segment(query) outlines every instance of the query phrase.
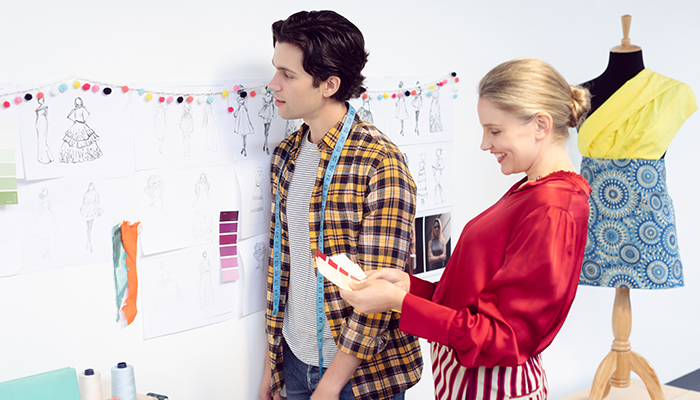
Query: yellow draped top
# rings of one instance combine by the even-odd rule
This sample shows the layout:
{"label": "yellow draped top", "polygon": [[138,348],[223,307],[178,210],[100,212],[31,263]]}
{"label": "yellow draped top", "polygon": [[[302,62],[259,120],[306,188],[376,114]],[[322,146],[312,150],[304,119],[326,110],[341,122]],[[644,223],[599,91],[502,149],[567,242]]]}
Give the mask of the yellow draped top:
{"label": "yellow draped top", "polygon": [[578,146],[582,156],[592,158],[621,159],[627,158],[657,160],[662,157],[676,133],[688,117],[694,113],[698,108],[694,94],[688,85],[656,73],[648,69],[644,69],[620,88],[593,113],[587,119],[581,127],[578,136]]}

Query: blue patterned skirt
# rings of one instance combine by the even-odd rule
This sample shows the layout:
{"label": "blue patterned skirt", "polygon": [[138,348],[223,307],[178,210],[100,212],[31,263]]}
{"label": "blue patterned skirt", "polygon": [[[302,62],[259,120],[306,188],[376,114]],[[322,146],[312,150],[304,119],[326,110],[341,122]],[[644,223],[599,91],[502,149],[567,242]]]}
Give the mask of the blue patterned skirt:
{"label": "blue patterned skirt", "polygon": [[583,285],[623,288],[663,289],[683,286],[683,270],[680,258],[673,205],[667,192],[665,160],[617,159],[601,159],[582,157],[581,174],[589,183],[592,190],[589,202],[589,224],[584,258],[579,283]]}

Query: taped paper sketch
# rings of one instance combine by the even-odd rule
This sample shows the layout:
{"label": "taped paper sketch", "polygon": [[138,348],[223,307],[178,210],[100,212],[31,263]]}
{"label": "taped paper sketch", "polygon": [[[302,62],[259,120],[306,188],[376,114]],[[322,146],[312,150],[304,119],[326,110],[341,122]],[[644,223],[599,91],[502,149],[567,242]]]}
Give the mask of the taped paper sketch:
{"label": "taped paper sketch", "polygon": [[430,131],[431,133],[442,132],[443,130],[440,107],[440,86],[437,84],[432,92],[430,108],[429,123]]}
{"label": "taped paper sketch", "polygon": [[368,96],[367,98],[363,98],[362,103],[363,101],[362,106],[358,108],[357,113],[360,119],[364,120],[370,123],[370,124],[374,124],[373,116],[370,107],[370,101]]}
{"label": "taped paper sketch", "polygon": [[434,164],[432,165],[435,183],[435,204],[443,203],[445,201],[445,197],[443,189],[441,185],[441,181],[443,173],[444,168],[445,168],[442,156],[442,148],[436,148],[436,159]]}
{"label": "taped paper sketch", "polygon": [[303,123],[303,119],[295,119],[293,120],[288,120],[286,121],[285,132],[285,138],[297,132],[301,127]]}
{"label": "taped paper sketch", "polygon": [[79,97],[75,97],[74,106],[67,118],[74,122],[65,133],[59,156],[59,161],[63,163],[79,163],[96,160],[102,156],[102,152],[97,143],[99,137],[92,128],[87,125],[87,120],[90,115],[89,111],[84,107],[83,100]]}
{"label": "taped paper sketch", "polygon": [[189,158],[190,154],[190,139],[192,134],[194,130],[194,123],[193,118],[191,114],[191,103],[186,101],[182,103],[182,113],[180,119],[179,126],[181,130],[183,137],[183,142],[184,156]]}
{"label": "taped paper sketch", "polygon": [[251,203],[251,224],[260,224],[264,222],[263,197],[262,187],[263,175],[263,171],[261,167],[257,167],[256,170],[255,183],[255,187],[253,191]]}
{"label": "taped paper sketch", "polygon": [[50,244],[51,240],[59,237],[59,230],[51,210],[51,200],[49,197],[49,193],[47,188],[43,188],[39,195],[40,203],[40,210],[35,219],[36,222],[35,235],[39,238],[43,240],[44,247],[43,258],[50,258]]}
{"label": "taped paper sketch", "polygon": [[166,266],[165,261],[160,261],[160,279],[157,283],[156,294],[156,307],[159,309],[174,307],[183,302],[183,298],[182,291],[179,286],[174,280],[171,273],[170,268]]}
{"label": "taped paper sketch", "polygon": [[204,111],[202,123],[202,127],[205,129],[206,135],[206,149],[213,152],[218,152],[222,150],[222,139],[218,124],[212,112],[212,104],[208,102],[205,102],[204,107]]}
{"label": "taped paper sketch", "polygon": [[242,88],[238,91],[237,106],[233,114],[235,120],[234,125],[234,132],[241,136],[243,141],[243,145],[240,153],[245,156],[247,156],[247,136],[254,133],[254,128],[250,120],[249,113],[247,106],[247,92]]}
{"label": "taped paper sketch", "polygon": [[80,214],[85,218],[87,227],[87,234],[86,249],[92,253],[93,251],[91,234],[93,226],[94,219],[102,215],[102,210],[100,207],[99,193],[96,191],[94,183],[90,182],[87,190],[83,196],[82,203],[80,210]]}
{"label": "taped paper sketch", "polygon": [[165,102],[156,102],[154,106],[154,122],[155,134],[158,144],[158,150],[159,154],[163,154],[164,148],[163,149],[165,137],[166,127],[167,106]]}
{"label": "taped paper sketch", "polygon": [[148,204],[145,209],[142,219],[143,233],[143,241],[149,242],[154,241],[161,242],[164,238],[168,238],[172,233],[170,219],[164,203],[164,193],[165,185],[162,175],[158,174],[151,174],[147,179],[144,191],[148,197]]}
{"label": "taped paper sketch", "polygon": [[265,86],[265,94],[262,99],[263,107],[259,110],[258,115],[263,119],[264,125],[264,141],[262,149],[264,151],[269,155],[270,153],[268,142],[269,131],[272,119],[276,118],[276,112],[274,104],[274,99],[272,95],[272,91]]}
{"label": "taped paper sketch", "polygon": [[427,156],[425,152],[421,152],[420,156],[419,165],[419,170],[417,182],[417,197],[420,201],[420,205],[425,205],[428,196],[427,179],[426,164],[426,160],[425,162]]}
{"label": "taped paper sketch", "polygon": [[409,117],[406,106],[405,98],[402,90],[403,86],[403,82],[401,80],[398,87],[399,91],[395,105],[396,106],[395,117],[400,120],[401,125],[400,134],[402,136],[404,136],[404,124],[405,120]]}
{"label": "taped paper sketch", "polygon": [[201,173],[199,178],[195,184],[194,193],[195,191],[195,200],[193,206],[194,211],[193,215],[193,237],[195,243],[207,243],[213,240],[214,223],[213,213],[209,194],[210,190],[210,185],[206,173]]}
{"label": "taped paper sketch", "polygon": [[412,107],[415,109],[415,131],[416,135],[420,135],[419,128],[419,119],[420,111],[423,105],[422,89],[421,89],[419,80],[415,83],[417,87],[416,92],[411,102]]}
{"label": "taped paper sketch", "polygon": [[256,262],[256,266],[252,271],[249,278],[249,285],[251,292],[251,299],[265,298],[267,286],[267,281],[265,273],[267,264],[266,249],[265,242],[260,241],[255,243],[254,248],[254,257]]}
{"label": "taped paper sketch", "polygon": [[202,258],[199,263],[200,282],[199,289],[200,308],[204,308],[212,306],[214,304],[213,297],[213,293],[211,277],[211,271],[212,265],[205,250],[202,254]]}
{"label": "taped paper sketch", "polygon": [[54,159],[48,145],[48,107],[45,103],[45,98],[41,98],[37,97],[37,101],[40,105],[35,109],[36,117],[37,147],[37,161],[43,164],[50,164]]}

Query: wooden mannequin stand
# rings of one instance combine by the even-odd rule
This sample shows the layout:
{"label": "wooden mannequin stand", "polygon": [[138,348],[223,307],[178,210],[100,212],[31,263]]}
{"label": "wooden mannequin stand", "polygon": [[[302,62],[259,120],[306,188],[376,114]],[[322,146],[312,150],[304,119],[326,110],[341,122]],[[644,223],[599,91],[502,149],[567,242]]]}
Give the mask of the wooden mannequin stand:
{"label": "wooden mannequin stand", "polygon": [[601,400],[607,396],[612,386],[620,388],[624,388],[630,386],[630,371],[635,372],[643,381],[652,400],[665,400],[657,375],[649,362],[640,355],[632,351],[629,340],[631,329],[631,310],[629,288],[616,288],[612,322],[614,339],[610,353],[603,359],[596,372],[589,396],[589,400]]}

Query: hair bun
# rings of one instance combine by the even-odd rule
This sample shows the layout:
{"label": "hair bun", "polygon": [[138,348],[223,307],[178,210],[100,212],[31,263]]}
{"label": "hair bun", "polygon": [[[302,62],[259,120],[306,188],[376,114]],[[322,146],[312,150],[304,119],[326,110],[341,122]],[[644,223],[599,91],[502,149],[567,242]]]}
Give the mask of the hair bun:
{"label": "hair bun", "polygon": [[579,86],[570,85],[572,94],[571,109],[571,114],[569,118],[569,127],[578,128],[585,120],[591,107],[591,95],[589,90],[583,87]]}

